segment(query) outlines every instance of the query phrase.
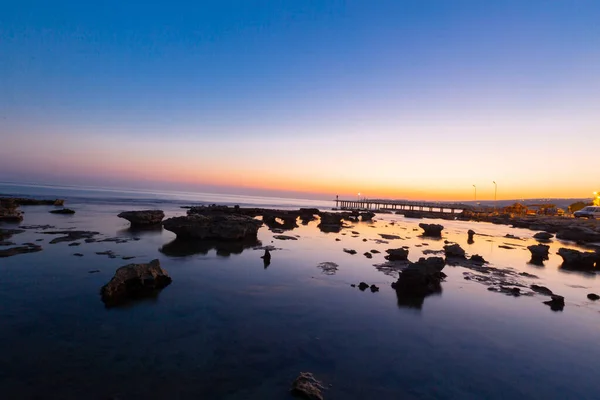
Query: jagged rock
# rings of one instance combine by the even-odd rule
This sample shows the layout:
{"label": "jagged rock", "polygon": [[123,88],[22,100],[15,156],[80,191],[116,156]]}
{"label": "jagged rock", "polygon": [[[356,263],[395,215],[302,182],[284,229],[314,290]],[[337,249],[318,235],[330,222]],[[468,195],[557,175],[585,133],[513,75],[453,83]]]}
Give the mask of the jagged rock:
{"label": "jagged rock", "polygon": [[449,258],[465,258],[465,250],[461,248],[461,246],[457,244],[452,244],[450,245],[445,245],[444,248],[444,252],[446,257]]}
{"label": "jagged rock", "polygon": [[291,391],[293,395],[306,399],[313,400],[323,400],[322,390],[324,390],[322,383],[317,380],[311,373],[307,372],[301,372],[299,377],[296,378],[292,384]]}
{"label": "jagged rock", "polygon": [[389,249],[385,252],[389,254],[388,255],[384,257],[389,261],[406,261],[408,258],[409,250],[404,248],[397,248],[395,249]]}
{"label": "jagged rock", "polygon": [[563,267],[569,269],[591,271],[589,270],[593,270],[596,263],[597,257],[597,253],[593,252],[581,252],[576,250],[564,248],[560,248],[558,253],[563,259]]}
{"label": "jagged rock", "polygon": [[538,265],[543,265],[543,260],[548,260],[549,256],[549,245],[538,244],[536,245],[532,245],[527,247],[531,253],[531,258],[530,263]]}
{"label": "jagged rock", "polygon": [[437,224],[429,224],[421,223],[420,222],[419,227],[423,229],[424,233],[423,234],[424,236],[437,237],[441,237],[442,231],[445,228],[441,225]]}
{"label": "jagged rock", "polygon": [[117,269],[113,278],[105,285],[101,289],[101,293],[102,301],[108,306],[115,306],[123,303],[129,300],[142,297],[151,296],[161,289],[169,285],[173,281],[166,271],[161,268],[159,260],[156,259],[147,264],[130,264]]}
{"label": "jagged rock", "polygon": [[343,251],[349,254],[353,255],[357,254],[357,251],[352,249],[348,249],[344,248]]}
{"label": "jagged rock", "polygon": [[362,291],[367,290],[365,289],[369,288],[369,285],[368,284],[364,282],[360,282],[358,286],[358,288]]}
{"label": "jagged rock", "polygon": [[178,238],[185,239],[211,239],[227,241],[238,241],[246,239],[256,239],[258,230],[263,223],[251,217],[240,215],[220,215],[193,215],[170,218],[163,222],[163,227],[167,230],[174,232]]}
{"label": "jagged rock", "polygon": [[535,292],[543,295],[552,296],[553,294],[553,292],[548,288],[544,286],[541,286],[533,284],[529,287]]}
{"label": "jagged rock", "polygon": [[401,292],[407,295],[420,296],[425,296],[441,291],[441,282],[445,275],[441,272],[445,265],[445,260],[440,257],[431,257],[429,258],[420,258],[418,262],[410,264],[408,268],[401,272],[398,281],[391,285],[397,292]]}
{"label": "jagged rock", "polygon": [[41,246],[33,244],[26,244],[25,246],[21,246],[0,250],[0,258],[10,257],[15,255],[36,252],[43,250]]}
{"label": "jagged rock", "polygon": [[554,237],[554,235],[550,233],[546,232],[537,232],[533,237],[538,240],[543,241],[548,241]]}
{"label": "jagged rock", "polygon": [[373,256],[370,252],[365,252],[363,255],[367,258],[371,259]]}
{"label": "jagged rock", "polygon": [[563,310],[565,305],[564,298],[563,296],[557,295],[551,295],[551,300],[543,302],[545,304],[550,306],[553,311],[561,311]]}
{"label": "jagged rock", "polygon": [[59,214],[70,215],[75,214],[75,211],[71,209],[65,208],[61,209],[54,210],[48,211],[53,214]]}
{"label": "jagged rock", "polygon": [[161,223],[165,215],[162,210],[142,210],[140,211],[127,211],[119,213],[117,217],[125,219],[129,221],[132,227],[141,227],[148,226],[157,225]]}
{"label": "jagged rock", "polygon": [[600,299],[600,296],[599,295],[594,293],[591,293],[587,295],[587,298],[593,301],[596,301]]}
{"label": "jagged rock", "polygon": [[13,199],[7,198],[0,198],[0,222],[19,222],[23,220],[23,215],[18,209],[18,205]]}
{"label": "jagged rock", "polygon": [[371,292],[373,292],[374,293],[379,291],[379,287],[374,284],[373,283],[370,287]]}

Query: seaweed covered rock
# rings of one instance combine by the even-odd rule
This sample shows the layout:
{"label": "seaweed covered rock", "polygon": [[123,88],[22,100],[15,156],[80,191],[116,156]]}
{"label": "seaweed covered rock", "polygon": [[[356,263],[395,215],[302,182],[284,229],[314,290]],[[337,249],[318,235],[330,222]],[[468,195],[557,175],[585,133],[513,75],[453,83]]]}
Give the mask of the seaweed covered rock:
{"label": "seaweed covered rock", "polygon": [[156,295],[157,292],[170,284],[172,280],[166,271],[161,267],[158,258],[147,264],[130,264],[117,269],[112,279],[105,285],[101,289],[101,297],[103,302],[108,306],[116,306],[133,299]]}

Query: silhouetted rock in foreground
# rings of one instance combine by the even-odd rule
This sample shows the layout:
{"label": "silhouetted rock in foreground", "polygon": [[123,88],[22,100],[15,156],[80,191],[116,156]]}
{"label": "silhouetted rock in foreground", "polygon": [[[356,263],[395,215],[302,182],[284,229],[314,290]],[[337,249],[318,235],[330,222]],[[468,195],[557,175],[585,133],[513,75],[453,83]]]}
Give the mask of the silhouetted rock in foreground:
{"label": "silhouetted rock in foreground", "polygon": [[166,271],[161,268],[159,260],[156,259],[147,264],[130,264],[117,269],[112,280],[101,288],[101,293],[102,301],[108,306],[116,306],[124,303],[129,300],[154,295],[161,289],[169,285],[173,281]]}
{"label": "silhouetted rock in foreground", "polygon": [[461,248],[461,246],[457,244],[453,244],[449,245],[445,245],[444,248],[444,252],[446,256],[446,257],[461,258],[465,258],[465,250]]}
{"label": "silhouetted rock in foreground", "polygon": [[410,264],[405,270],[401,272],[398,281],[391,285],[397,292],[401,292],[406,295],[419,296],[426,296],[441,290],[441,282],[445,277],[445,273],[441,272],[445,265],[445,260],[440,257],[432,257],[428,258],[420,258],[418,262]]}
{"label": "silhouetted rock in foreground", "polygon": [[18,209],[18,204],[12,199],[8,199],[4,198],[0,200],[0,222],[19,222],[23,220],[22,213]]}
{"label": "silhouetted rock in foreground", "polygon": [[322,390],[324,390],[322,383],[315,378],[312,373],[306,372],[301,372],[299,376],[295,379],[292,385],[291,391],[293,395],[306,399],[315,400],[323,400]]}
{"label": "silhouetted rock in foreground", "polygon": [[424,233],[423,234],[424,236],[437,237],[441,237],[442,230],[445,228],[441,225],[437,224],[430,224],[420,223],[419,226],[423,229]]}
{"label": "silhouetted rock in foreground", "polygon": [[548,260],[549,256],[549,245],[537,244],[539,245],[532,245],[527,247],[531,253],[531,258],[530,263],[538,265],[543,265],[543,261]]}
{"label": "silhouetted rock in foreground", "polygon": [[408,258],[409,250],[407,249],[401,248],[397,248],[395,249],[389,249],[385,251],[389,254],[388,255],[384,257],[389,261],[406,261]]}
{"label": "silhouetted rock in foreground", "polygon": [[71,209],[65,208],[62,209],[52,210],[49,212],[53,214],[57,214],[70,215],[75,214],[75,211]]}
{"label": "silhouetted rock in foreground", "polygon": [[581,252],[576,250],[564,248],[560,248],[558,253],[563,259],[563,267],[567,269],[579,270],[584,271],[592,271],[599,257],[598,253],[594,252]]}
{"label": "silhouetted rock in foreground", "polygon": [[128,220],[131,224],[131,226],[136,227],[151,226],[160,224],[163,219],[165,215],[162,210],[143,210],[141,211],[127,211],[119,213],[118,217]]}
{"label": "silhouetted rock in foreground", "polygon": [[163,222],[163,227],[167,230],[174,232],[178,238],[189,239],[212,239],[228,241],[239,241],[252,238],[256,238],[258,230],[263,223],[249,216],[231,214],[201,215],[194,214],[194,215],[170,218]]}
{"label": "silhouetted rock in foreground", "polygon": [[551,300],[543,302],[545,303],[543,304],[549,305],[553,311],[561,311],[563,310],[565,305],[564,298],[563,296],[557,295],[551,295]]}

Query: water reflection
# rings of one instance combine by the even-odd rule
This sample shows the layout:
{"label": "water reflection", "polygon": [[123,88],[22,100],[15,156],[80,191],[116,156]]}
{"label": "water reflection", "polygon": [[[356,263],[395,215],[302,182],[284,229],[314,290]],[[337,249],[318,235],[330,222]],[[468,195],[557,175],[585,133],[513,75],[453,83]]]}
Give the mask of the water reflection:
{"label": "water reflection", "polygon": [[423,306],[425,298],[431,296],[441,296],[442,290],[441,286],[435,290],[436,291],[424,296],[407,293],[396,290],[397,304],[399,308],[409,308],[421,310]]}
{"label": "water reflection", "polygon": [[182,257],[199,254],[205,255],[210,251],[215,249],[218,256],[227,257],[233,254],[240,254],[246,249],[262,245],[260,241],[256,239],[252,239],[232,242],[233,241],[203,240],[192,240],[176,239],[171,242],[164,245],[159,249],[160,252],[168,256],[177,257]]}
{"label": "water reflection", "polygon": [[157,224],[159,225],[154,225],[146,227],[129,227],[125,229],[118,231],[119,236],[120,235],[132,237],[147,236],[154,236],[162,234],[163,228],[161,224]]}

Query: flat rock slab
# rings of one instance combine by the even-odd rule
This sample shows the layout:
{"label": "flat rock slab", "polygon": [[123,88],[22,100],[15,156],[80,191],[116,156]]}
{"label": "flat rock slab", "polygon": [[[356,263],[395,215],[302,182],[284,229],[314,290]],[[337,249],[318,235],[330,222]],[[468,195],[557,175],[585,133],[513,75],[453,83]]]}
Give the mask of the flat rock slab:
{"label": "flat rock slab", "polygon": [[148,226],[157,225],[161,223],[165,215],[162,210],[142,210],[140,211],[127,211],[119,213],[118,217],[128,220],[132,226]]}
{"label": "flat rock slab", "polygon": [[295,236],[283,235],[274,235],[273,238],[279,240],[298,240],[298,238],[294,237]]}
{"label": "flat rock slab", "polygon": [[31,245],[30,243],[30,245],[14,247],[8,248],[9,249],[0,250],[0,258],[2,258],[14,256],[19,254],[23,254],[37,252],[42,251],[42,247],[37,245]]}

